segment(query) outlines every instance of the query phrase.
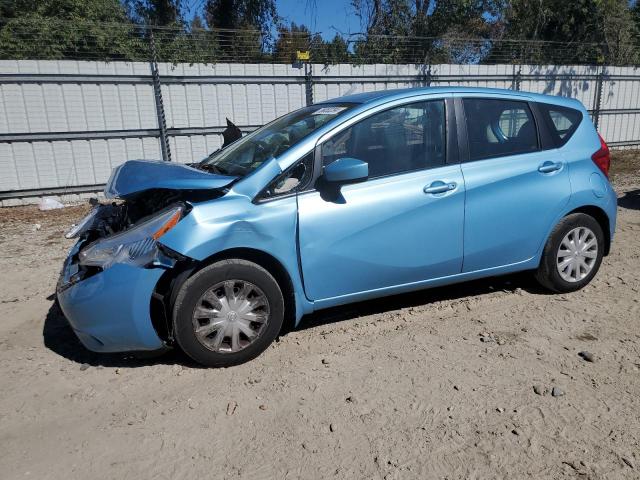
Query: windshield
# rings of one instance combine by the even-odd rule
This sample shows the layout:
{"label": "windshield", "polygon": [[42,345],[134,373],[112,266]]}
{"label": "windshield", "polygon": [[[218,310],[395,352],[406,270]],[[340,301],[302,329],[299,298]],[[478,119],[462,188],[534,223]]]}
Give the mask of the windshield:
{"label": "windshield", "polygon": [[201,162],[200,166],[216,173],[235,176],[244,176],[258,168],[266,161],[273,157],[277,157],[313,132],[353,107],[356,104],[339,103],[308,106],[295,111],[281,117],[244,137],[239,139],[224,149],[215,152]]}

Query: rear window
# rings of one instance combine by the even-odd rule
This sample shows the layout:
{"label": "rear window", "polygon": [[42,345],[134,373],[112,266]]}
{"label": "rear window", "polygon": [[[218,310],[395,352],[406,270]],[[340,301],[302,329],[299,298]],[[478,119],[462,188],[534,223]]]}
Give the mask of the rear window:
{"label": "rear window", "polygon": [[581,121],[583,116],[579,110],[555,105],[545,104],[538,104],[546,124],[553,140],[555,147],[559,147],[565,144],[575,132]]}

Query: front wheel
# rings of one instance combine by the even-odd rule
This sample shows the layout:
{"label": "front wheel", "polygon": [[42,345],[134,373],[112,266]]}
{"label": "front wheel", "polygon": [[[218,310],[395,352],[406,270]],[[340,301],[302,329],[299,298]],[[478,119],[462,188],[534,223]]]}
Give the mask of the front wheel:
{"label": "front wheel", "polygon": [[569,292],[579,290],[589,283],[598,271],[603,258],[604,242],[604,235],[600,224],[591,216],[581,213],[575,213],[563,218],[552,232],[544,249],[540,264],[535,275],[538,282],[543,286],[555,292]]}
{"label": "front wheel", "polygon": [[247,362],[262,353],[277,336],[282,326],[284,315],[284,299],[278,284],[271,274],[257,264],[243,260],[231,259],[214,263],[197,272],[184,283],[177,295],[173,311],[174,332],[177,342],[187,355],[203,365],[215,367],[227,367]]}

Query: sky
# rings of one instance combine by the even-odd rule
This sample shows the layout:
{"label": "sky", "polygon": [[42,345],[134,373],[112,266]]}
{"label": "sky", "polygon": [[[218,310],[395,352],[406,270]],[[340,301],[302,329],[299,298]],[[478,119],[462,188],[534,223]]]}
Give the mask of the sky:
{"label": "sky", "polygon": [[[311,31],[321,33],[324,39],[331,40],[337,32],[346,35],[360,31],[359,19],[355,16],[350,0],[317,0],[313,1],[301,0],[276,0],[277,11],[279,15],[287,25],[293,22],[306,25]],[[187,7],[183,12],[187,21],[191,20],[204,3],[204,0],[187,0]],[[309,5],[314,3],[317,7],[314,12]]]}
{"label": "sky", "polygon": [[358,17],[355,16],[350,0],[316,0],[317,9],[314,13],[307,4],[314,3],[306,0],[276,0],[278,14],[288,23],[292,21],[298,24],[303,23],[313,32],[320,32],[325,39],[332,39],[337,31],[344,34],[354,33],[360,31],[360,25]]}

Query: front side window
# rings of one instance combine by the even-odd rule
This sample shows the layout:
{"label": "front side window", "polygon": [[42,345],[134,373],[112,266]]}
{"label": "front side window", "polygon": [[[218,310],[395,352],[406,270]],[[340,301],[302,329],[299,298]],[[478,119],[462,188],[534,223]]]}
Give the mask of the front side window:
{"label": "front side window", "polygon": [[224,149],[214,153],[200,163],[200,168],[206,169],[215,173],[242,177],[257,169],[266,161],[273,157],[277,157],[309,135],[329,122],[337,118],[355,105],[348,103],[337,103],[333,104],[322,104],[306,107],[290,113],[266,125],[233,143]]}
{"label": "front side window", "polygon": [[443,100],[434,100],[414,103],[393,108],[373,115],[336,134],[322,145],[321,151],[323,167],[340,158],[349,157],[367,162],[369,167],[369,178],[373,178],[416,170],[431,168],[444,165],[446,157],[445,141],[446,135],[445,109]]}
{"label": "front side window", "polygon": [[463,100],[466,120],[470,160],[474,160],[525,153],[538,150],[538,139],[536,127],[531,110],[526,102],[495,99],[487,99],[469,98]]}

